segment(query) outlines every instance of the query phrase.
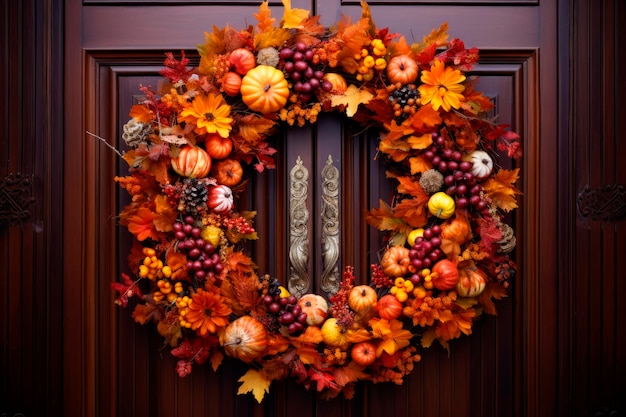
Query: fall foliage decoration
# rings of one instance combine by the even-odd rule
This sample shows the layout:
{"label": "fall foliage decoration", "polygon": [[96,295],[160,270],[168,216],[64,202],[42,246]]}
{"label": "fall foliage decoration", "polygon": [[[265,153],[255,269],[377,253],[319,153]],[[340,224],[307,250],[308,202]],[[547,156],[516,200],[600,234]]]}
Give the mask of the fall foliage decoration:
{"label": "fall foliage decoration", "polygon": [[[415,44],[386,28],[377,28],[366,1],[359,19],[344,17],[331,29],[320,25],[318,17],[283,0],[283,16],[276,17],[266,1],[261,3],[254,23],[239,31],[229,25],[206,32],[197,68],[185,55],[166,54],[162,73],[165,81],[158,92],[147,86],[139,87],[146,100],[132,106],[122,136],[129,173],[114,179],[131,197],[119,214],[119,223],[129,231],[134,241],[128,255],[128,270],[110,287],[119,294],[114,302],[122,307],[132,306],[132,319],[141,324],[153,323],[176,361],[175,372],[183,378],[205,362],[217,370],[227,356],[250,365],[240,379],[239,394],[251,393],[260,403],[275,380],[290,378],[329,399],[341,394],[351,399],[357,381],[401,383],[421,358],[419,351],[437,343],[450,350],[452,340],[472,333],[473,324],[485,314],[496,315],[496,301],[504,298],[515,277],[514,249],[516,241],[510,215],[517,206],[519,168],[504,168],[503,159],[522,157],[521,138],[488,115],[494,104],[475,88],[477,82],[467,73],[479,59],[478,49],[467,49],[459,38],[449,39],[447,23],[436,28]],[[338,291],[333,294],[291,294],[285,284],[289,277],[273,277],[258,268],[245,243],[260,239],[254,227],[255,209],[238,207],[239,198],[253,177],[275,167],[276,150],[269,143],[281,127],[315,124],[320,113],[336,113],[374,133],[378,160],[383,166],[394,192],[364,213],[367,224],[383,232],[384,239],[371,247],[380,254],[369,276],[355,277],[353,268],[345,265]]]}

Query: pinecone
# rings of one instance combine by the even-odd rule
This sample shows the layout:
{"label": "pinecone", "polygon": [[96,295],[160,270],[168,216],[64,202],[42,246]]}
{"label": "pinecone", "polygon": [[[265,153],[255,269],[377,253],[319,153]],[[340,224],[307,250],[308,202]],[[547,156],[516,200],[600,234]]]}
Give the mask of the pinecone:
{"label": "pinecone", "polygon": [[207,208],[208,191],[207,188],[207,181],[189,178],[184,181],[182,189],[181,196],[179,203],[179,210],[194,214],[204,212]]}
{"label": "pinecone", "polygon": [[501,227],[502,235],[502,239],[497,242],[500,246],[498,250],[499,253],[508,253],[512,252],[516,245],[516,238],[514,234],[514,230],[508,225],[502,222]]}

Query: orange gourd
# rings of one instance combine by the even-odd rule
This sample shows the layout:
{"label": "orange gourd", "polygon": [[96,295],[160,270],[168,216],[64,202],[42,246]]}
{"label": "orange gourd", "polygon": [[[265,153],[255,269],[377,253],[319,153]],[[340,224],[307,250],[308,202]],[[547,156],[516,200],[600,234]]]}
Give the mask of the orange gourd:
{"label": "orange gourd", "polygon": [[475,297],[481,294],[486,287],[487,277],[486,273],[472,262],[467,263],[469,264],[459,268],[459,280],[456,286],[457,294],[462,297]]}
{"label": "orange gourd", "polygon": [[406,275],[410,264],[409,249],[402,246],[391,246],[384,254],[381,260],[381,266],[383,271],[387,276],[392,278],[399,277]]}
{"label": "orange gourd", "polygon": [[348,296],[348,304],[352,310],[353,310],[358,314],[364,316],[376,305],[377,299],[377,295],[374,289],[368,285],[358,285],[351,289]]}
{"label": "orange gourd", "polygon": [[444,259],[437,262],[432,269],[432,282],[435,288],[442,291],[449,290],[456,288],[459,278],[459,272],[454,263],[447,259]]}
{"label": "orange gourd", "polygon": [[266,348],[268,339],[265,327],[262,323],[250,316],[242,316],[228,325],[224,331],[221,341],[227,355],[241,360],[247,363],[251,362],[262,354]]}
{"label": "orange gourd", "polygon": [[360,366],[365,367],[371,365],[376,359],[376,346],[372,343],[367,341],[363,341],[356,344],[352,347],[351,351],[351,355],[353,362]]}
{"label": "orange gourd", "polygon": [[219,184],[220,184],[232,187],[240,183],[243,177],[243,169],[239,160],[227,158],[215,163],[213,169],[213,175]]}
{"label": "orange gourd", "polygon": [[407,55],[399,55],[392,58],[387,65],[387,76],[390,82],[393,83],[409,84],[414,82],[417,78],[418,74],[418,67],[415,61]]}
{"label": "orange gourd", "polygon": [[396,296],[390,294],[386,294],[377,301],[376,307],[378,311],[379,316],[383,319],[390,320],[398,318],[402,314],[403,308],[402,303],[398,300]]}
{"label": "orange gourd", "polygon": [[244,102],[251,110],[264,114],[276,112],[282,108],[287,102],[290,92],[287,82],[282,71],[276,68],[264,65],[259,65],[247,73],[243,78],[240,91]]}
{"label": "orange gourd", "polygon": [[236,73],[243,76],[251,69],[255,68],[256,64],[256,59],[254,55],[250,50],[243,48],[238,48],[231,52],[229,59],[230,64],[232,65]]}
{"label": "orange gourd", "polygon": [[338,95],[344,93],[347,89],[347,83],[345,79],[342,75],[335,73],[326,73],[323,78],[323,80],[330,82],[332,87],[330,93]]}
{"label": "orange gourd", "polygon": [[217,134],[209,134],[205,139],[205,147],[207,152],[211,158],[216,159],[223,159],[230,155],[233,148],[233,144],[231,138],[224,138]]}
{"label": "orange gourd", "polygon": [[233,194],[231,189],[224,185],[216,185],[218,186],[211,187],[208,193],[207,200],[207,206],[213,211],[217,213],[225,213],[229,211],[233,208],[234,202]]}
{"label": "orange gourd", "polygon": [[454,218],[450,219],[441,225],[442,232],[441,234],[441,238],[450,240],[459,244],[462,244],[468,241],[472,238],[472,234],[469,222],[468,222],[466,217],[461,215],[457,214]]}
{"label": "orange gourd", "polygon": [[241,85],[242,83],[242,79],[240,75],[235,72],[230,71],[225,74],[222,80],[222,90],[229,96],[233,97],[239,94]]}
{"label": "orange gourd", "polygon": [[178,155],[171,160],[172,167],[176,173],[184,177],[195,178],[203,178],[207,176],[211,168],[211,159],[207,152],[201,148],[191,145],[187,145],[182,147]]}

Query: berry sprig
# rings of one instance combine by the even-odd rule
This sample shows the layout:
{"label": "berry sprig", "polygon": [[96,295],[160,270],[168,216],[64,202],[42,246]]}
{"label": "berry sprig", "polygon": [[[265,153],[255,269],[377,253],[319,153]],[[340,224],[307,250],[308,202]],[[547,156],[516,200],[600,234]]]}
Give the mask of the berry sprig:
{"label": "berry sprig", "polygon": [[359,81],[367,82],[373,79],[375,73],[383,71],[387,67],[387,62],[384,57],[387,52],[386,48],[381,39],[373,39],[368,46],[361,49],[360,53],[353,55],[358,64],[356,79]]}
{"label": "berry sprig", "polygon": [[177,242],[177,248],[187,256],[187,269],[198,281],[202,282],[206,279],[213,279],[220,275],[224,268],[218,253],[213,245],[202,238],[202,229],[195,225],[195,219],[191,216],[185,216],[182,222],[178,221],[174,223],[173,228]]}
{"label": "berry sprig", "polygon": [[282,61],[282,67],[287,79],[293,82],[293,91],[296,92],[298,101],[305,103],[311,100],[317,92],[324,91],[329,92],[332,88],[330,82],[324,80],[324,73],[321,68],[313,63],[315,55],[312,49],[303,42],[297,42],[292,48],[286,47],[279,51],[279,56]]}
{"label": "berry sprig", "polygon": [[431,227],[424,229],[422,236],[417,237],[409,251],[409,256],[411,264],[415,268],[415,273],[410,277],[410,281],[415,285],[419,285],[422,281],[424,277],[421,275],[421,271],[426,268],[430,268],[438,260],[444,256],[444,251],[440,248],[442,241],[440,236],[442,231],[441,226],[435,225]]}

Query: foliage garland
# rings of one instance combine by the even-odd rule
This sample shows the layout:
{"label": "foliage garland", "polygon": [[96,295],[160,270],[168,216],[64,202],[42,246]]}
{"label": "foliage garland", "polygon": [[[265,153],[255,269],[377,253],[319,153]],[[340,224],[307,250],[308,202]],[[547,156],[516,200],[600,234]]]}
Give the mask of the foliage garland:
{"label": "foliage garland", "polygon": [[[426,349],[436,340],[447,349],[450,340],[472,332],[472,325],[483,313],[496,314],[495,300],[503,298],[516,269],[510,255],[516,244],[512,228],[503,221],[505,213],[517,208],[515,183],[520,172],[492,166],[499,153],[518,159],[522,155],[519,136],[486,116],[493,105],[465,74],[479,58],[476,48],[466,49],[461,39],[448,40],[447,23],[411,45],[402,36],[376,27],[365,1],[357,22],[345,17],[333,28],[324,28],[307,10],[291,8],[290,0],[283,0],[284,14],[277,25],[265,0],[255,15],[258,24],[241,30],[214,27],[200,47],[200,66],[191,69],[183,52],[180,61],[168,52],[162,74],[167,80],[160,92],[141,86],[147,100],[132,107],[122,136],[129,149],[123,156],[130,166],[130,175],[114,178],[133,198],[120,214],[120,222],[134,237],[128,260],[131,273],[112,285],[119,295],[115,302],[125,308],[133,297],[139,298],[132,315],[139,324],[154,322],[178,361],[176,369],[181,378],[191,373],[193,365],[208,362],[216,370],[227,354],[252,365],[242,378],[239,393],[251,392],[260,403],[272,381],[289,377],[331,399],[341,392],[350,399],[357,380],[401,383],[420,359],[418,345]],[[373,264],[370,285],[356,285],[352,267],[345,267],[340,288],[329,300],[316,294],[291,295],[276,278],[258,274],[254,261],[245,253],[243,241],[257,239],[253,224],[254,212],[236,212],[233,197],[245,188],[245,167],[254,167],[259,173],[274,167],[274,150],[267,140],[282,122],[298,126],[316,122],[319,112],[342,112],[365,128],[378,128],[377,155],[397,189],[393,200],[367,212],[367,222],[388,234],[389,240],[378,264]]]}

